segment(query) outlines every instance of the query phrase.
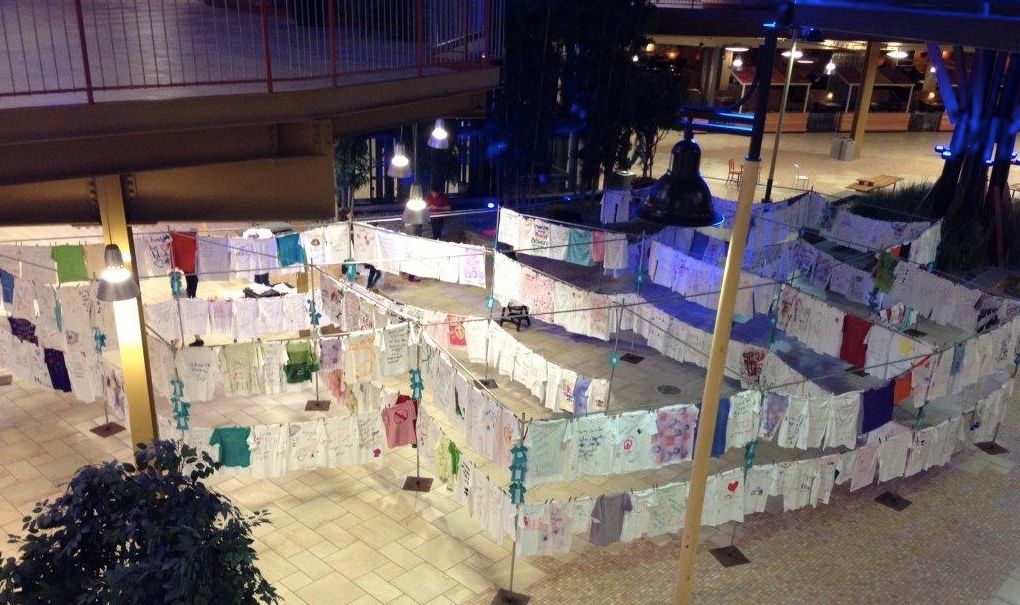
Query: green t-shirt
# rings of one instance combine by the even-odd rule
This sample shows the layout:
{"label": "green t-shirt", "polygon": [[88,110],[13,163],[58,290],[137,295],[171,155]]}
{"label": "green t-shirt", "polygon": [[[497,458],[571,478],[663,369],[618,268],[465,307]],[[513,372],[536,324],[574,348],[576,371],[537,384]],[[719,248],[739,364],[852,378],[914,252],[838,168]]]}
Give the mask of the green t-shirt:
{"label": "green t-shirt", "polygon": [[313,375],[319,368],[314,351],[314,344],[309,341],[290,341],[286,346],[288,361],[284,369],[286,377],[288,383],[293,384],[311,380]]}
{"label": "green t-shirt", "polygon": [[86,281],[89,279],[85,261],[84,248],[80,245],[59,245],[53,247],[51,251],[51,258],[56,262],[57,268],[57,275],[59,283],[79,281]]}
{"label": "green t-shirt", "polygon": [[459,464],[461,456],[461,452],[454,442],[449,442],[449,448],[451,467],[451,475],[457,475],[459,470]]}
{"label": "green t-shirt", "polygon": [[220,445],[220,462],[226,467],[250,467],[250,451],[248,443],[248,438],[250,434],[250,427],[222,427],[214,429],[210,441],[210,445]]}

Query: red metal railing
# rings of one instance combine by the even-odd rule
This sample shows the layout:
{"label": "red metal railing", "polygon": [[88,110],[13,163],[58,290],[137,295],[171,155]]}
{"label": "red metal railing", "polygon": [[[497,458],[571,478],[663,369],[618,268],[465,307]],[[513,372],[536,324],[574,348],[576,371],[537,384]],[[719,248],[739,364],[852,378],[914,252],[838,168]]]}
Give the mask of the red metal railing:
{"label": "red metal railing", "polygon": [[237,92],[288,90],[342,85],[377,78],[385,71],[396,77],[427,75],[448,66],[497,57],[502,51],[505,0],[0,0],[0,89],[0,107],[20,104],[82,102]]}

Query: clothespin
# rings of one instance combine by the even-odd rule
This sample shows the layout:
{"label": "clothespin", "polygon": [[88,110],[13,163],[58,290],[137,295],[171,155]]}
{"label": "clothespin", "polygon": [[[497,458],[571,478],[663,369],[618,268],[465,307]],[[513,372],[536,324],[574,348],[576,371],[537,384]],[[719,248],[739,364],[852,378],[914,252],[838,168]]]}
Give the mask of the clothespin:
{"label": "clothespin", "polygon": [[173,298],[180,298],[184,293],[182,286],[182,272],[174,270],[170,274],[170,287]]}

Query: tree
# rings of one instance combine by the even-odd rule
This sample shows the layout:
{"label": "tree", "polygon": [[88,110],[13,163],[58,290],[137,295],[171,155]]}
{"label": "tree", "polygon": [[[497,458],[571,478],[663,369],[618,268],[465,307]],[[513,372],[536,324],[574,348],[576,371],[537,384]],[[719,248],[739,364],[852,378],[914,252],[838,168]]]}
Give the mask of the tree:
{"label": "tree", "polygon": [[20,556],[0,563],[0,601],[13,605],[49,603],[85,605],[133,605],[227,603],[250,605],[279,602],[277,593],[258,571],[251,530],[269,520],[265,511],[246,516],[224,496],[209,489],[203,482],[219,467],[206,453],[199,458],[193,448],[162,440],[149,447],[140,445],[133,464],[111,462],[82,468],[70,482],[65,493],[53,501],[43,500],[24,521],[25,537],[11,536],[10,542],[18,545]]}
{"label": "tree", "polygon": [[967,63],[962,46],[954,47],[953,56],[958,87],[954,89],[953,77],[942,59],[941,49],[935,44],[928,42],[928,53],[935,67],[941,93],[954,128],[951,144],[943,154],[946,161],[942,172],[925,202],[932,207],[937,217],[944,217],[946,226],[978,219],[983,223],[992,243],[988,255],[1003,264],[1018,244],[1007,232],[1012,210],[1009,200],[1008,177],[1017,133],[1020,129],[1020,64],[1015,59],[1015,54],[978,48]]}
{"label": "tree", "polygon": [[363,136],[338,139],[334,145],[334,168],[336,196],[335,200],[337,208],[351,208],[353,204],[354,194],[369,182],[373,167],[369,151],[368,138]]}
{"label": "tree", "polygon": [[680,109],[684,105],[686,95],[685,88],[679,79],[667,70],[644,69],[639,71],[635,76],[629,97],[632,108],[628,108],[634,139],[633,152],[628,162],[631,166],[640,159],[642,166],[642,177],[646,179],[651,178],[654,158],[658,145],[666,134],[677,127]]}

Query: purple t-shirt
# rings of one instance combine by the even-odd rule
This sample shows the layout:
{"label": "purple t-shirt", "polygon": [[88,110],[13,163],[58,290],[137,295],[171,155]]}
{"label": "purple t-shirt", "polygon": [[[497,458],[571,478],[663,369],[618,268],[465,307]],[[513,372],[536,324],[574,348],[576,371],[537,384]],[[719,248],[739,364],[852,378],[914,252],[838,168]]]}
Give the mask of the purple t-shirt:
{"label": "purple t-shirt", "polygon": [[600,496],[596,501],[592,513],[592,521],[590,533],[590,540],[592,544],[604,547],[620,540],[625,512],[632,510],[632,506],[628,492],[618,494]]}

